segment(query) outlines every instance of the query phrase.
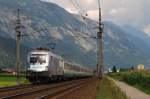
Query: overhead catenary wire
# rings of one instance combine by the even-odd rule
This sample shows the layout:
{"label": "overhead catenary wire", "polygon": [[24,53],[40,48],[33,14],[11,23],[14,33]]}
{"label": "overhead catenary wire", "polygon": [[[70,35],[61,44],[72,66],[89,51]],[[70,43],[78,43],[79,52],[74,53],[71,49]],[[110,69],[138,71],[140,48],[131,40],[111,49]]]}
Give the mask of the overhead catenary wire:
{"label": "overhead catenary wire", "polygon": [[[66,25],[64,28],[71,31],[81,33],[85,35],[88,35],[86,36],[82,36],[76,35],[78,36],[74,35],[74,37],[83,38],[96,38],[96,36],[91,35],[87,33],[82,32],[78,29],[74,28],[75,29],[68,28]],[[83,8],[81,7],[77,0],[70,0],[73,5],[75,8],[84,12]],[[46,29],[44,27],[43,29],[37,30],[36,31],[31,33],[31,34],[39,32],[40,32],[45,30],[50,30],[46,28]],[[20,36],[25,37],[30,37],[35,35],[33,35],[23,34]],[[49,37],[46,35],[40,35],[37,37]],[[56,14],[58,13],[53,13],[58,17],[59,17],[60,20],[62,18],[58,15]],[[73,36],[72,35],[72,37],[73,37]]]}
{"label": "overhead catenary wire", "polygon": [[78,10],[78,12],[81,16],[82,17],[84,18],[82,19],[86,19],[86,16],[88,16],[87,12],[81,7],[77,0],[70,0],[70,1],[76,10]]}
{"label": "overhead catenary wire", "polygon": [[[72,37],[81,38],[85,38],[83,39],[88,38],[98,39],[97,38],[97,37],[84,32],[82,32],[78,29],[74,28],[74,29],[69,28],[66,26],[64,26],[64,28],[70,31],[75,32],[81,33],[85,35],[88,35],[86,36],[82,36],[81,34],[75,35],[69,35]],[[76,0],[75,1],[74,3],[74,0],[70,0],[74,6],[75,7],[77,7],[75,8],[80,10],[80,8],[83,12],[82,6],[81,8],[80,6]],[[32,34],[38,32],[40,32],[46,30],[50,30],[48,29],[43,29],[39,30],[35,30],[37,31],[30,33]],[[30,37],[35,35],[33,35],[23,34],[20,36],[25,37]],[[49,37],[46,35],[40,35],[37,37]],[[58,19],[62,19],[59,17],[61,16],[57,15],[57,13],[53,13],[58,17],[60,18]],[[76,4],[75,5],[75,3],[76,3]],[[62,21],[63,20],[61,20],[61,21]]]}
{"label": "overhead catenary wire", "polygon": [[70,1],[74,7],[75,9],[79,9],[79,7],[75,4],[74,0],[70,0]]}
{"label": "overhead catenary wire", "polygon": [[[94,37],[93,36],[88,34],[88,33],[81,32],[80,30],[76,29],[71,29],[67,27],[63,27],[65,28],[72,31],[77,32],[79,32],[86,35],[89,35],[86,37],[81,36],[80,38],[83,38],[81,37],[86,38],[96,38]],[[84,11],[82,7],[81,7],[77,0],[70,0],[73,5],[76,9],[81,10],[83,13]],[[42,30],[37,30],[37,31],[30,33],[32,34],[38,32],[44,31],[45,30],[49,30],[47,29],[40,29]],[[29,36],[35,36],[33,35],[22,34],[21,36],[24,37],[29,37],[27,36],[31,37]],[[37,36],[40,37],[47,37],[47,35],[39,35],[41,36]],[[76,36],[74,37],[80,37],[78,36],[80,35]],[[57,14],[55,13],[54,13],[55,15]],[[58,17],[60,17],[59,15]]]}
{"label": "overhead catenary wire", "polygon": [[84,12],[82,13],[86,12],[80,5],[77,0],[74,0],[74,1],[79,8],[80,8],[81,12]]}
{"label": "overhead catenary wire", "polygon": [[[77,35],[73,35],[70,37],[74,37],[73,36],[75,37],[84,38],[95,38],[97,37],[84,32],[82,32],[78,29],[76,28],[72,29],[67,27],[67,26],[64,25],[63,28],[73,32],[77,32],[81,33],[85,35],[88,35],[86,36],[79,36],[80,34],[76,36]],[[62,19],[60,15],[57,15],[57,13],[54,13],[56,17],[57,16],[59,18],[62,23],[65,23],[60,19]]]}
{"label": "overhead catenary wire", "polygon": [[81,34],[76,35],[72,35],[72,37],[75,36],[73,37],[86,38],[96,38],[96,36],[91,35],[87,33],[79,31],[78,29],[71,29],[65,26],[64,28],[70,31],[82,33],[83,34],[88,36],[81,36]]}

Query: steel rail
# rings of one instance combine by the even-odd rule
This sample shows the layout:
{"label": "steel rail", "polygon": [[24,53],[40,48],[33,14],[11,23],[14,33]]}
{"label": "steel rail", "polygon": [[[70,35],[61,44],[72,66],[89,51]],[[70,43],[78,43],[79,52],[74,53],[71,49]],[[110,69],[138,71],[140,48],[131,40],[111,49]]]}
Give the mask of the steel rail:
{"label": "steel rail", "polygon": [[84,82],[75,84],[76,85],[72,85],[68,87],[61,90],[59,90],[55,92],[47,94],[37,98],[35,99],[50,99],[48,98],[53,99],[55,99],[65,95],[74,91],[81,88],[86,86],[87,84],[87,83],[85,80]]}
{"label": "steel rail", "polygon": [[14,86],[8,87],[4,87],[0,88],[0,92],[8,91],[11,90],[15,90],[25,88],[27,88],[34,85],[30,84],[24,84],[22,85]]}
{"label": "steel rail", "polygon": [[70,85],[76,83],[80,81],[85,81],[88,79],[84,79],[82,80],[78,80],[66,82],[62,83],[64,84],[60,83],[56,84],[57,85],[52,85],[48,87],[36,90],[33,90],[22,93],[20,93],[8,96],[2,97],[0,97],[0,99],[16,99],[20,97],[28,96],[40,93],[41,92],[49,90],[53,90],[53,89],[65,86]]}

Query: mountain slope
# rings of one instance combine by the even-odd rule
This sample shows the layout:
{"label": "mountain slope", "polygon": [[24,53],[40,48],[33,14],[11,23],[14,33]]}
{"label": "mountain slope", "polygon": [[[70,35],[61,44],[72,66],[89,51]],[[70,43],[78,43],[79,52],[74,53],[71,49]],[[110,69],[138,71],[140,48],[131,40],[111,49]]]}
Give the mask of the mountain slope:
{"label": "mountain slope", "polygon": [[[16,50],[15,46],[16,48],[15,43],[16,43],[15,40],[9,38],[1,37],[0,38],[0,68],[13,68],[15,67],[15,63],[16,57],[15,59],[16,54]],[[26,56],[26,55],[29,50],[29,48],[23,45],[21,45],[21,54],[22,56]],[[21,57],[21,64],[24,69],[26,65],[26,62],[25,57]]]}
{"label": "mountain slope", "polygon": [[[111,58],[109,60],[111,59],[113,64],[117,63],[116,65],[130,66],[134,66],[134,65],[142,63],[143,64],[149,64],[149,55],[146,53],[145,52],[141,47],[141,46],[138,40],[140,39],[136,37],[129,34],[120,27],[110,22],[106,22],[105,25],[106,29],[107,28],[105,32],[106,35],[105,38],[106,53],[105,54],[110,56],[107,56],[107,58]],[[144,41],[140,40],[140,42],[143,42],[143,47],[144,46],[150,47],[149,46],[145,44],[147,43],[144,43]],[[145,49],[147,47],[144,47],[144,48]],[[136,42],[137,40],[138,42]]]}
{"label": "mountain slope", "polygon": [[[22,38],[22,43],[28,47],[33,48],[41,46],[50,48],[50,44],[49,46],[48,43],[56,43],[55,53],[62,55],[66,59],[77,62],[77,63],[85,66],[96,67],[96,39],[87,38],[83,38],[73,37],[75,35],[86,36],[91,35],[96,36],[97,29],[90,29],[97,27],[98,24],[94,21],[88,19],[84,22],[79,16],[70,14],[64,9],[55,4],[43,2],[39,0],[0,0],[0,36],[11,39],[15,39],[15,35],[14,26],[16,18],[17,8],[21,8],[21,16],[22,24],[25,28],[23,30],[23,34],[31,35],[32,36]],[[118,65],[119,66],[133,66],[140,63],[147,65],[150,63],[149,58],[150,60],[150,55],[144,52],[150,47],[143,39],[140,39],[142,42],[140,47],[136,41],[140,40],[137,36],[133,36],[130,32],[125,30],[121,27],[110,22],[104,22],[105,29],[104,32],[104,44],[105,48],[104,50],[105,60],[105,64],[108,66]],[[21,56],[25,59],[26,53],[22,52],[25,54]],[[148,47],[144,47],[144,51],[141,47],[146,46]],[[46,35],[48,37],[39,37]],[[42,29],[44,31],[38,31]],[[2,49],[4,47],[0,45]],[[4,43],[6,42],[1,42]],[[10,48],[5,48],[8,49]]]}

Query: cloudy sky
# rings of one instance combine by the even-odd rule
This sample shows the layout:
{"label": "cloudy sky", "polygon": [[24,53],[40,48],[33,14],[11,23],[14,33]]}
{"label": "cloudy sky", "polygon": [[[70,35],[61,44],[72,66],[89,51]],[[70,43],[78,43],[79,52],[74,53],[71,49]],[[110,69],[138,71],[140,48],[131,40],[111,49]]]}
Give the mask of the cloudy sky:
{"label": "cloudy sky", "polygon": [[[138,28],[144,31],[149,34],[150,34],[150,0],[101,0],[101,4],[102,14],[103,20],[107,20],[115,22],[116,24],[123,25],[130,25],[134,27]],[[82,9],[83,11],[88,13],[88,17],[93,19],[96,20],[98,19],[98,0],[43,0],[46,1],[47,1],[55,3],[59,5],[67,10],[72,13],[78,13],[82,12],[82,13],[84,12],[80,10]],[[75,3],[75,1],[79,2],[77,3]]]}

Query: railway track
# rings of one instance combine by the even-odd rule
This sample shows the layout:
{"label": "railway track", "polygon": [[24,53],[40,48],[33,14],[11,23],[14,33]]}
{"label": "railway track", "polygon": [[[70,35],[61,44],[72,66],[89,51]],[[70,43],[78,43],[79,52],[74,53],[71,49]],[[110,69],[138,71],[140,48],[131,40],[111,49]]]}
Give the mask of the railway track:
{"label": "railway track", "polygon": [[0,92],[8,91],[11,90],[15,90],[25,88],[32,86],[34,85],[30,84],[25,84],[23,85],[14,86],[8,87],[4,87],[0,88]]}
{"label": "railway track", "polygon": [[59,97],[67,93],[82,87],[85,86],[86,86],[87,82],[91,80],[89,78],[87,79],[76,80],[64,82],[54,84],[46,85],[34,85],[29,87],[25,87],[21,89],[19,87],[17,90],[17,88],[11,91],[12,90],[7,91],[9,90],[0,93],[0,99],[46,99],[50,98],[51,99],[56,99],[54,98]]}

